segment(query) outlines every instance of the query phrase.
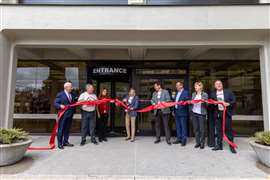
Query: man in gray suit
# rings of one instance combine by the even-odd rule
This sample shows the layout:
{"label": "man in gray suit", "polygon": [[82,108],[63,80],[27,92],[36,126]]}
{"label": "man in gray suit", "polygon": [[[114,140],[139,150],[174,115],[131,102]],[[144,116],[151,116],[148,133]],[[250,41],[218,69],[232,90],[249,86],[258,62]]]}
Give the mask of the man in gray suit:
{"label": "man in gray suit", "polygon": [[[154,111],[155,119],[155,123],[156,139],[154,143],[156,144],[160,142],[161,130],[161,120],[163,123],[166,137],[166,141],[168,145],[171,145],[170,138],[171,136],[168,122],[169,120],[170,109],[168,108],[165,108],[161,109],[155,109]],[[167,90],[161,88],[161,84],[158,82],[157,81],[154,85],[155,92],[153,93],[151,102],[153,103],[151,104],[158,104],[162,102],[167,102],[171,100],[169,93]]]}

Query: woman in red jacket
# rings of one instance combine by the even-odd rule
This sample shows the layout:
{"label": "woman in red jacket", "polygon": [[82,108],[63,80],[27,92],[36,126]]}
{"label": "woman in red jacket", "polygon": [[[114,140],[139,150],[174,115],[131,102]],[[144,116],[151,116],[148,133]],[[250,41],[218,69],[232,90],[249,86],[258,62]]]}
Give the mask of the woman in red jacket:
{"label": "woman in red jacket", "polygon": [[[98,129],[98,134],[99,142],[106,141],[107,141],[106,135],[107,127],[108,118],[109,112],[109,104],[110,103],[106,102],[98,105],[97,112],[99,120],[97,121]],[[99,96],[98,99],[103,100],[101,99],[108,98],[108,90],[105,88],[104,87],[101,91]]]}

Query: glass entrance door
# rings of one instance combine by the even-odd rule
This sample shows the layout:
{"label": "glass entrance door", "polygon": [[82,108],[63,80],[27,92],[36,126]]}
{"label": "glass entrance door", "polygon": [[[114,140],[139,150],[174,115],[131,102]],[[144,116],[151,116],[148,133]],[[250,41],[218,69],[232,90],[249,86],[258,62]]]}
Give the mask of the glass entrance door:
{"label": "glass entrance door", "polygon": [[[125,126],[125,112],[123,108],[122,107],[118,107],[114,106],[114,112],[115,110],[114,119],[114,127],[115,129],[119,129],[121,131],[121,133]],[[122,100],[127,94],[130,86],[128,82],[113,82],[115,87],[114,97],[120,100]]]}
{"label": "glass entrance door", "polygon": [[[130,86],[129,82],[117,82],[113,80],[108,81],[106,80],[98,80],[97,85],[98,94],[103,88],[107,88],[108,89],[109,97],[114,98],[118,98],[116,99],[122,100],[127,93]],[[125,124],[124,117],[125,114],[124,109],[120,107],[116,107],[115,105],[111,104],[110,103],[109,116],[108,127],[110,127],[110,132],[111,134],[120,135],[124,133],[124,129]]]}

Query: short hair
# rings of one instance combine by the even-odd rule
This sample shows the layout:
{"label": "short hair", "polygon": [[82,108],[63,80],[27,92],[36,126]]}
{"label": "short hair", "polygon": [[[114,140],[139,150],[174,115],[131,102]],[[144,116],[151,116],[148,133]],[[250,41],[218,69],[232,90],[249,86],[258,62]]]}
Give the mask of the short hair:
{"label": "short hair", "polygon": [[184,85],[183,81],[177,81],[176,84],[179,83],[182,85]]}
{"label": "short hair", "polygon": [[65,88],[70,85],[72,85],[72,82],[68,81],[64,83],[64,88]]}
{"label": "short hair", "polygon": [[128,92],[133,91],[136,93],[136,90],[135,89],[131,87],[131,89],[130,87]]}
{"label": "short hair", "polygon": [[203,89],[203,83],[200,81],[196,81],[194,84],[194,88],[196,85],[201,87],[202,91]]}
{"label": "short hair", "polygon": [[220,82],[223,84],[223,82],[219,79],[218,79],[214,81],[214,84],[219,81]]}
{"label": "short hair", "polygon": [[155,82],[154,85],[156,85],[161,86],[161,82],[159,81]]}
{"label": "short hair", "polygon": [[90,83],[86,84],[85,88],[88,89],[90,87],[94,87],[93,84],[88,84]]}

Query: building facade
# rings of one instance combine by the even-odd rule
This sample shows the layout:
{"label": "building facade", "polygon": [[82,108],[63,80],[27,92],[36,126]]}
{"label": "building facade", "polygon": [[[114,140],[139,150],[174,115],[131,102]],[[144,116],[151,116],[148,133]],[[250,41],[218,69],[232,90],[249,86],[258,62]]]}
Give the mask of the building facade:
{"label": "building facade", "polygon": [[[141,107],[148,105],[154,81],[161,81],[163,85],[173,96],[175,92],[175,81],[182,80],[189,92],[193,92],[193,84],[196,80],[200,80],[204,83],[206,92],[210,92],[213,88],[214,80],[220,79],[224,82],[224,86],[234,91],[237,99],[233,124],[236,135],[252,135],[255,131],[264,130],[270,130],[270,5],[268,1],[241,0],[230,1],[156,0],[129,1],[123,0],[112,1],[108,0],[100,1],[89,0],[85,1],[77,1],[24,0],[20,1],[3,1],[0,5],[1,16],[0,49],[0,81],[0,127],[16,127],[25,129],[33,133],[49,133],[53,127],[57,111],[53,108],[53,101],[57,92],[61,90],[65,81],[73,81],[74,91],[78,94],[83,90],[86,83],[93,83],[98,93],[101,88],[105,87],[109,89],[110,96],[121,99],[127,92],[129,87],[134,87],[141,100]],[[123,110],[112,106],[110,112],[110,121],[111,132],[122,133],[124,124]],[[151,133],[153,126],[152,112],[139,114],[137,127],[141,134]],[[79,108],[75,116],[72,131],[75,133],[79,132],[80,122]],[[172,117],[171,124],[172,130],[174,125]]]}

